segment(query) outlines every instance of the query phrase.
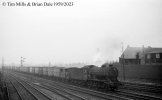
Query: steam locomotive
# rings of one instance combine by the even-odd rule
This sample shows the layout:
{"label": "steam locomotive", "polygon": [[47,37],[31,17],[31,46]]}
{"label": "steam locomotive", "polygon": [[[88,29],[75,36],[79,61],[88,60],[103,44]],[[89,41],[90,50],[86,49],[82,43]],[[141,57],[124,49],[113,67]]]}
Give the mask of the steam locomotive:
{"label": "steam locomotive", "polygon": [[41,76],[51,77],[52,79],[61,81],[73,83],[86,86],[88,87],[101,88],[108,90],[112,90],[113,91],[118,88],[119,82],[117,78],[118,78],[118,72],[117,68],[112,65],[109,65],[107,62],[100,67],[94,66],[96,65],[88,65],[84,66],[81,68],[74,67],[68,68],[55,66],[53,67],[15,67],[11,69],[16,71],[28,73],[36,75]]}
{"label": "steam locomotive", "polygon": [[66,76],[66,80],[67,79],[74,82],[78,82],[78,84],[88,85],[86,86],[90,87],[101,88],[109,90],[114,90],[118,88],[118,86],[120,83],[117,78],[118,78],[118,72],[117,68],[113,67],[113,65],[110,65],[106,63],[104,64],[100,67],[98,67],[94,65],[87,65],[81,68],[68,68],[66,72],[67,72]]}

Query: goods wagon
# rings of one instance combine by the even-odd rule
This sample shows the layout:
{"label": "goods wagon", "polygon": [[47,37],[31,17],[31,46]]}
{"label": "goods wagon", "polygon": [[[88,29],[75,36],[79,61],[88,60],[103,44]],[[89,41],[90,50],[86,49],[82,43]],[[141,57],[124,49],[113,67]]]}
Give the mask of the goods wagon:
{"label": "goods wagon", "polygon": [[50,67],[47,69],[48,75],[49,76],[53,76],[54,68],[55,67]]}
{"label": "goods wagon", "polygon": [[20,67],[15,67],[15,69],[16,71],[20,71]]}
{"label": "goods wagon", "polygon": [[19,67],[19,70],[23,72],[24,72],[25,68],[26,67]]}
{"label": "goods wagon", "polygon": [[32,73],[32,67],[30,67],[29,72]]}
{"label": "goods wagon", "polygon": [[56,77],[60,77],[60,68],[58,67],[54,67],[53,76]]}
{"label": "goods wagon", "polygon": [[14,70],[25,72],[29,72],[30,71],[30,67],[15,67]]}
{"label": "goods wagon", "polygon": [[65,78],[66,76],[66,69],[64,67],[60,67],[60,76],[61,78]]}
{"label": "goods wagon", "polygon": [[30,73],[35,74],[35,67],[30,67]]}
{"label": "goods wagon", "polygon": [[19,67],[19,71],[23,71],[23,68]]}
{"label": "goods wagon", "polygon": [[47,75],[50,76],[62,78],[65,78],[65,68],[63,67],[58,67],[54,66],[56,67],[47,67]]}
{"label": "goods wagon", "polygon": [[43,67],[39,67],[38,70],[38,75],[43,75]]}
{"label": "goods wagon", "polygon": [[22,67],[23,72],[29,72],[29,67]]}
{"label": "goods wagon", "polygon": [[67,68],[66,71],[66,78],[72,80],[87,80],[86,77],[83,77],[87,75],[85,74],[84,74],[83,70],[79,68],[74,67],[72,68]]}
{"label": "goods wagon", "polygon": [[16,67],[14,66],[10,68],[12,69],[10,70],[16,70]]}
{"label": "goods wagon", "polygon": [[35,67],[35,74],[38,74],[39,70],[39,67]]}
{"label": "goods wagon", "polygon": [[30,68],[31,67],[25,67],[28,69],[25,71],[29,73],[30,69]]}
{"label": "goods wagon", "polygon": [[43,75],[47,76],[48,74],[48,67],[43,67]]}

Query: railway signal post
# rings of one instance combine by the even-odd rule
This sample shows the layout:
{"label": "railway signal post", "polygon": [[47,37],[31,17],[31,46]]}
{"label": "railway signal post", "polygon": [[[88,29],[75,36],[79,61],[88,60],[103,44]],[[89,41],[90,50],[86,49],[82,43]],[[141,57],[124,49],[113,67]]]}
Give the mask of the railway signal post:
{"label": "railway signal post", "polygon": [[23,57],[22,56],[20,61],[21,63],[21,67],[23,67],[23,62],[25,62],[25,58]]}

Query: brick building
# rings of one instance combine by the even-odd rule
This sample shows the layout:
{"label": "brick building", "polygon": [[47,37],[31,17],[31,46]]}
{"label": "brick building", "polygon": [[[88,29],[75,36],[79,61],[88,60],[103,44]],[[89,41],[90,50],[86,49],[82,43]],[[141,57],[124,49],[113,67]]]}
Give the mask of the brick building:
{"label": "brick building", "polygon": [[124,64],[162,64],[162,48],[145,47],[144,46],[142,47],[133,47],[127,46],[127,47],[123,53],[119,58],[119,62],[122,63],[124,62]]}

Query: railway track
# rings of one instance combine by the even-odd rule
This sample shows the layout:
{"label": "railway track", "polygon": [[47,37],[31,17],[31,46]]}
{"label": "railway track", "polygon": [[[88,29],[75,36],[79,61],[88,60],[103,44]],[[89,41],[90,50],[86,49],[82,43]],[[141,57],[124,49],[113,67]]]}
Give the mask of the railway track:
{"label": "railway track", "polygon": [[[96,100],[108,100],[106,99],[100,98],[96,98],[96,95],[94,99],[94,95],[93,97],[92,94],[90,98],[90,94],[88,98],[86,97],[85,97],[85,93],[83,97],[83,93],[81,96],[81,93],[77,92],[76,94],[76,90],[74,93],[74,91],[70,91],[65,88],[61,88],[61,87],[57,85],[59,84],[53,85],[55,84],[49,85],[51,84],[47,84],[47,82],[42,82],[42,80],[40,84],[34,84],[40,87],[42,87],[49,90],[61,95],[67,97],[68,99],[69,100],[93,100],[91,99]],[[89,94],[86,94],[86,96],[87,95]]]}
{"label": "railway track", "polygon": [[119,88],[121,89],[118,90],[125,91],[129,91],[129,93],[133,93],[132,92],[141,97],[143,96],[143,97],[152,99],[161,100],[162,100],[162,94],[161,96],[162,90],[162,88],[159,84],[158,86],[156,85],[140,84],[136,83],[131,83],[125,82],[127,83],[123,86]]}
{"label": "railway track", "polygon": [[8,92],[7,90],[8,94],[8,100],[22,100],[22,98],[15,86],[14,87],[13,83],[10,83],[12,82],[8,79],[5,80],[5,81],[7,88]]}
{"label": "railway track", "polygon": [[64,89],[61,89],[57,87],[52,86],[52,87],[46,84],[42,84],[38,86],[46,89],[47,89],[60,95],[68,99],[69,100],[87,100],[87,99],[81,96],[70,92]]}
{"label": "railway track", "polygon": [[53,99],[42,93],[42,92],[35,88],[22,81],[20,81],[10,76],[10,81],[12,85],[13,85],[17,92],[20,98],[21,99],[15,99],[18,100],[51,100]]}
{"label": "railway track", "polygon": [[162,100],[162,97],[160,97],[152,95],[145,94],[136,92],[136,91],[120,90],[115,91],[117,92],[117,94],[126,96],[127,97],[131,97],[136,100]]}
{"label": "railway track", "polygon": [[[39,84],[32,84],[26,81],[19,79],[17,80],[22,81],[24,82],[35,89],[36,90],[42,92],[40,93],[47,97],[49,98],[47,99],[54,100],[56,99],[57,100],[61,99],[59,100],[66,100],[68,99],[62,98],[57,99],[58,97],[54,94],[52,93],[54,92],[52,92],[47,89],[45,89],[41,87],[37,86]],[[39,100],[43,100],[45,99],[41,99]]]}
{"label": "railway track", "polygon": [[[9,92],[8,83],[7,79],[3,79],[3,80],[2,84],[3,82],[5,89],[5,96],[2,98],[5,100],[12,100],[10,97]],[[14,90],[12,86],[10,90]],[[12,93],[14,93],[13,91]]]}
{"label": "railway track", "polygon": [[[40,82],[45,85],[46,84],[47,87],[51,87],[55,85],[59,86],[60,89],[65,89],[74,93],[79,92],[84,94],[88,94],[95,97],[95,98],[99,98],[95,100],[98,100],[100,98],[108,100],[115,100],[113,99],[118,100],[116,99],[121,100],[128,100],[133,99],[138,97],[135,95],[133,96],[132,94],[131,96],[129,95],[122,94],[110,92],[108,93],[104,93],[96,91],[95,91],[88,89],[78,87],[70,85],[64,84],[59,82],[55,82],[48,80],[40,78],[36,78],[39,80],[41,80]],[[43,83],[44,80],[45,83]]]}
{"label": "railway track", "polygon": [[[102,93],[102,92],[95,91],[88,89],[83,88],[71,85],[69,85],[62,83],[49,80],[38,77],[34,79],[36,81],[33,83],[39,83],[39,86],[44,88],[53,89],[51,90],[56,90],[60,91],[61,90],[69,92],[70,90],[71,94],[74,94],[82,97],[82,99],[80,100],[92,100],[90,99],[97,100],[115,100],[113,99],[118,100],[132,100],[130,99],[135,100],[133,99],[138,100],[162,100],[162,98],[160,97],[146,94],[142,94],[136,91],[130,91],[122,89],[118,90],[115,92]],[[22,75],[24,79],[27,75],[21,74],[19,76]],[[33,76],[31,75],[27,76],[29,77]],[[77,99],[72,99],[75,100]],[[18,75],[18,73],[16,74]]]}
{"label": "railway track", "polygon": [[[57,89],[69,92],[70,94],[74,94],[82,97],[83,98],[85,99],[83,100],[111,100],[115,98],[110,98],[110,96],[108,97],[102,95],[101,97],[101,94],[95,93],[93,92],[95,91],[91,91],[91,92],[86,90],[86,91],[80,88],[79,89],[75,89],[70,87],[70,88],[67,86],[60,85],[56,84],[57,86],[58,87],[55,86],[56,89],[57,87]],[[42,83],[44,86],[49,87],[49,88],[54,86],[54,84],[48,83],[49,84]],[[120,99],[126,99],[121,97],[120,97]],[[117,100],[117,97],[116,98]]]}
{"label": "railway track", "polygon": [[[86,94],[91,93],[91,96],[93,92],[93,95],[103,96],[103,98],[108,99],[108,98],[109,96],[110,98],[110,95],[115,97],[117,98],[111,98],[113,99],[117,99],[118,98],[119,100],[118,96],[116,96],[116,94],[119,95],[119,93],[121,98],[120,99],[127,99],[131,100],[129,99],[142,100],[162,100],[162,98],[161,97],[153,96],[154,95],[141,94],[137,92],[123,91],[125,90],[120,91],[122,90],[118,90],[114,93],[115,92],[110,92],[107,94],[105,94],[97,95],[101,93],[94,91],[90,90],[92,91],[88,91],[87,89],[83,91],[79,91],[81,92],[88,93]],[[73,88],[69,88],[72,89],[75,91],[76,91],[76,89],[76,87]],[[78,88],[77,92],[79,90],[82,90],[82,88],[77,87]],[[62,87],[65,88],[69,86],[64,86],[66,87]],[[106,96],[107,96],[108,96],[107,98]]]}
{"label": "railway track", "polygon": [[123,82],[124,85],[123,88],[131,89],[136,90],[149,92],[156,93],[162,93],[162,86],[160,85],[151,85],[145,84],[133,83],[127,82]]}
{"label": "railway track", "polygon": [[[89,100],[81,96],[74,93],[72,93],[64,89],[61,89],[57,87],[53,87],[52,85],[52,87],[47,85],[42,85],[41,83],[41,85],[37,83],[32,83],[28,81],[28,83],[27,80],[24,79],[22,80],[27,82],[27,83],[35,87],[40,88],[40,87],[55,93],[65,98],[67,99],[65,100]],[[64,99],[59,99],[62,100]]]}

